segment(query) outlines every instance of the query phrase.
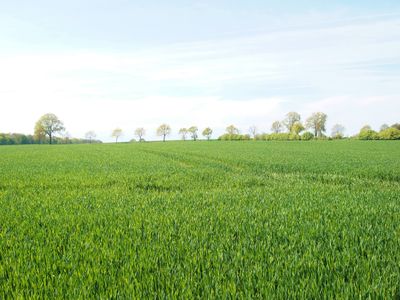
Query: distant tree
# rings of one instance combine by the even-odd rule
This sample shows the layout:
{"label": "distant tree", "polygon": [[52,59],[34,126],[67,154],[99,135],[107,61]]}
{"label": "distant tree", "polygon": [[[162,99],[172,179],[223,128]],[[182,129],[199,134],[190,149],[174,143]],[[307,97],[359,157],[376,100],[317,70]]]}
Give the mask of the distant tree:
{"label": "distant tree", "polygon": [[232,135],[239,134],[239,130],[233,125],[231,125],[227,127],[226,130],[227,134]]}
{"label": "distant tree", "polygon": [[118,128],[114,129],[111,135],[113,137],[116,139],[116,144],[118,141],[119,137],[121,137],[123,133],[122,129]]}
{"label": "distant tree", "polygon": [[400,140],[400,130],[396,128],[390,127],[389,127],[384,130],[380,132],[379,133],[379,139],[386,140]]}
{"label": "distant tree", "polygon": [[198,130],[199,129],[195,126],[191,126],[188,130],[191,135],[191,139],[192,137],[193,141],[196,141],[198,136],[197,132]]}
{"label": "distant tree", "polygon": [[58,133],[63,132],[65,129],[63,122],[58,119],[56,115],[52,114],[45,114],[36,122],[34,130],[35,130],[35,136],[41,139],[45,138],[47,135],[49,138],[49,144],[52,144],[54,135]]}
{"label": "distant tree", "polygon": [[380,131],[383,131],[389,128],[390,127],[386,124],[384,124],[380,127]]}
{"label": "distant tree", "polygon": [[250,126],[249,131],[250,135],[252,136],[255,141],[257,133],[257,128],[254,124],[253,126]]}
{"label": "distant tree", "polygon": [[332,138],[334,138],[339,139],[344,137],[345,127],[343,125],[339,124],[335,124],[332,128],[332,130],[331,134]]}
{"label": "distant tree", "polygon": [[163,142],[165,142],[166,136],[167,136],[171,133],[171,129],[169,125],[167,124],[163,124],[159,126],[157,130],[157,134],[158,136],[162,136],[163,138]]}
{"label": "distant tree", "polygon": [[276,121],[272,123],[271,130],[274,133],[281,133],[283,130],[284,125],[279,121]]}
{"label": "distant tree", "polygon": [[372,129],[370,125],[364,125],[360,130],[360,132],[365,131],[371,131]]}
{"label": "distant tree", "polygon": [[70,133],[68,132],[64,132],[60,135],[62,136],[62,140],[60,142],[65,144],[69,144],[71,143],[71,139],[72,137]]}
{"label": "distant tree", "polygon": [[294,123],[291,129],[291,133],[295,135],[299,135],[301,132],[305,130],[305,128],[302,123],[298,121]]}
{"label": "distant tree", "polygon": [[143,138],[145,134],[145,129],[143,128],[136,128],[134,132],[134,134],[139,140],[139,142],[143,141]]}
{"label": "distant tree", "polygon": [[315,112],[317,113],[313,113],[307,120],[306,123],[306,127],[314,130],[314,136],[318,138],[322,136],[322,133],[326,131],[325,125],[326,126],[327,115],[325,113],[319,112]]}
{"label": "distant tree", "polygon": [[287,129],[287,130],[289,133],[292,132],[292,128],[295,123],[301,121],[301,115],[296,112],[290,112],[286,114],[286,118],[284,119],[283,124]]}
{"label": "distant tree", "polygon": [[92,143],[92,140],[96,137],[96,133],[93,131],[89,131],[85,134],[85,138],[90,141],[88,142],[91,143]]}
{"label": "distant tree", "polygon": [[213,130],[209,127],[208,127],[204,129],[202,133],[202,135],[206,137],[208,141],[209,139],[210,141],[211,136],[213,132]]}
{"label": "distant tree", "polygon": [[396,128],[396,129],[400,130],[400,123],[396,123],[391,126],[392,128]]}
{"label": "distant tree", "polygon": [[372,130],[370,126],[364,126],[360,131],[358,135],[358,139],[363,140],[374,140],[379,139],[379,136],[377,132],[373,130]]}
{"label": "distant tree", "polygon": [[186,128],[182,128],[179,130],[179,134],[181,135],[182,140],[184,140],[185,142],[188,133],[189,133],[188,129]]}

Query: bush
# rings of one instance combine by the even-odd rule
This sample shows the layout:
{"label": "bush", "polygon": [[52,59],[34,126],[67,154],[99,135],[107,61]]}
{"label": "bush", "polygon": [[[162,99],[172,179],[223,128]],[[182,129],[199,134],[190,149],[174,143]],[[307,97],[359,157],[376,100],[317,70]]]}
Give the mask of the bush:
{"label": "bush", "polygon": [[358,136],[358,139],[363,140],[375,140],[379,139],[379,136],[377,132],[371,129],[365,129],[361,130]]}
{"label": "bush", "polygon": [[301,135],[301,139],[303,140],[307,140],[306,141],[314,139],[314,134],[310,132],[305,132]]}
{"label": "bush", "polygon": [[251,138],[249,134],[243,134],[245,135],[239,134],[223,134],[217,139],[220,140],[227,140],[231,141],[236,140],[250,140]]}
{"label": "bush", "polygon": [[400,138],[400,130],[392,127],[391,127],[382,131],[378,134],[379,138],[379,139],[386,140],[399,140]]}

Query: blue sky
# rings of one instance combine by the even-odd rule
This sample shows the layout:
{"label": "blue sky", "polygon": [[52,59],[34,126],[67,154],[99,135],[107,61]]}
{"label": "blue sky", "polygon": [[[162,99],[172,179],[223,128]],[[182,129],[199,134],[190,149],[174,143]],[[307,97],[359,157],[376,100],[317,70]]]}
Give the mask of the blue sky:
{"label": "blue sky", "polygon": [[176,135],[179,128],[194,125],[201,127],[211,126],[218,136],[231,123],[236,124],[244,133],[251,125],[256,125],[260,132],[268,132],[273,121],[283,119],[287,111],[299,111],[305,120],[314,110],[328,113],[328,134],[335,123],[344,124],[348,134],[354,134],[362,125],[369,124],[378,129],[381,124],[400,122],[400,1],[159,1],[88,1],[0,1],[0,101],[8,114],[0,119],[0,132],[32,132],[34,123],[43,113],[54,112],[63,120],[70,134],[80,138],[88,130],[96,130],[100,139],[107,141],[113,128],[120,127],[125,131],[125,140],[132,138],[135,127],[146,127],[148,139],[153,139],[156,126],[164,122],[170,123]]}

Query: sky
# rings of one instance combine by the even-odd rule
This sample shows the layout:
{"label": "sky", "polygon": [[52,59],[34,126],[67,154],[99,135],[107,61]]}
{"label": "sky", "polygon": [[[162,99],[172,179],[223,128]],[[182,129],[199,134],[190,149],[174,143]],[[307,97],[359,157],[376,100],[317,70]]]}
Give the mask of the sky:
{"label": "sky", "polygon": [[168,123],[172,129],[171,139],[177,139],[179,128],[195,125],[201,130],[209,125],[214,131],[214,137],[220,136],[228,125],[233,124],[246,134],[249,127],[255,125],[259,132],[269,132],[273,121],[283,119],[288,111],[300,112],[303,122],[312,112],[321,111],[328,115],[327,134],[336,122],[345,126],[347,135],[353,135],[367,123],[377,130],[381,125],[400,122],[400,1],[382,0],[298,0],[288,1],[252,0],[135,1],[131,0],[73,0],[65,1],[43,0],[0,0],[0,132],[33,133],[34,124],[44,113],[55,113],[64,123],[69,135],[80,138],[89,130],[94,130],[102,141],[112,141],[111,131],[118,127],[124,131],[123,142],[134,138],[134,128],[145,127],[147,140],[159,139],[154,132],[161,123]]}

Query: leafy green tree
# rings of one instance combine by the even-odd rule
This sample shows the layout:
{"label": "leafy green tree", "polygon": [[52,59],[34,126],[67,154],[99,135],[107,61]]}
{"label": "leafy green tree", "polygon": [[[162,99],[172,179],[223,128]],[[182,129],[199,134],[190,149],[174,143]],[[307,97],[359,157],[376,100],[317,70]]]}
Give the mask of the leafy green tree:
{"label": "leafy green tree", "polygon": [[46,137],[46,135],[49,139],[49,144],[53,144],[53,139],[55,134],[63,132],[65,129],[63,122],[59,120],[57,116],[49,113],[44,115],[36,122],[34,130],[35,132],[35,136],[39,138],[40,140]]}
{"label": "leafy green tree", "polygon": [[167,124],[163,124],[158,127],[156,132],[158,136],[162,136],[163,138],[163,142],[165,142],[167,136],[171,134],[171,127]]}
{"label": "leafy green tree", "polygon": [[362,127],[358,135],[358,139],[363,140],[374,140],[379,139],[379,136],[377,132],[373,130],[372,130],[371,126],[367,125],[366,125]]}
{"label": "leafy green tree", "polygon": [[226,133],[230,135],[240,134],[239,133],[238,127],[237,129],[234,125],[233,125],[231,125],[226,128]]}
{"label": "leafy green tree", "polygon": [[187,128],[182,128],[179,130],[179,134],[181,135],[182,140],[184,140],[185,142],[188,133],[189,133]]}
{"label": "leafy green tree", "polygon": [[326,130],[325,125],[326,127],[327,115],[324,113],[320,112],[316,112],[311,115],[306,121],[306,127],[314,130],[314,136],[318,138],[323,136],[323,132],[327,131]]}
{"label": "leafy green tree", "polygon": [[191,135],[191,139],[192,137],[193,141],[196,141],[198,136],[197,131],[198,133],[198,128],[195,126],[191,126],[188,130]]}
{"label": "leafy green tree", "polygon": [[291,129],[291,133],[295,135],[299,135],[301,132],[305,130],[305,127],[303,126],[301,122],[295,122],[292,127]]}
{"label": "leafy green tree", "polygon": [[296,112],[290,112],[286,114],[286,118],[284,119],[283,124],[287,129],[287,130],[289,133],[292,132],[292,128],[295,123],[301,121],[301,115]]}
{"label": "leafy green tree", "polygon": [[209,139],[210,141],[211,136],[213,132],[213,130],[209,127],[208,127],[204,129],[202,133],[202,135],[206,137],[208,141]]}
{"label": "leafy green tree", "polygon": [[387,129],[388,128],[390,127],[386,124],[384,124],[380,127],[380,131],[383,131]]}
{"label": "leafy green tree", "polygon": [[119,137],[121,137],[123,133],[122,129],[118,128],[114,129],[111,135],[113,137],[116,139],[116,144],[118,141]]}
{"label": "leafy green tree", "polygon": [[396,128],[396,129],[400,130],[400,123],[396,123],[391,126],[392,128]]}
{"label": "leafy green tree", "polygon": [[378,133],[380,139],[387,140],[399,140],[400,138],[400,130],[395,128],[389,127],[384,130],[380,131],[379,134]]}

